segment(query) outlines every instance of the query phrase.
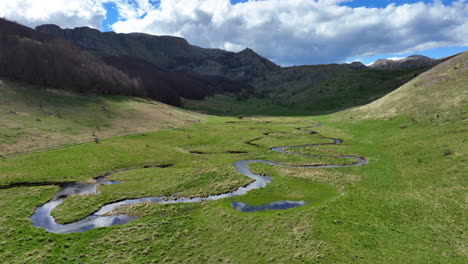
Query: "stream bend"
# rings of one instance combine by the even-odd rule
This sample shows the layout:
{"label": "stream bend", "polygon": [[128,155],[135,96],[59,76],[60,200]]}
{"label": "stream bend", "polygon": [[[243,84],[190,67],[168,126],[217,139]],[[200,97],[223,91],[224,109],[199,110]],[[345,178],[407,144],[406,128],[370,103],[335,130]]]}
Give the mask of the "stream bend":
{"label": "stream bend", "polygon": [[[163,196],[132,199],[127,199],[122,201],[114,202],[104,205],[95,213],[75,222],[67,224],[60,224],[55,221],[51,214],[52,210],[62,203],[66,198],[72,194],[85,195],[94,194],[98,194],[98,186],[108,184],[119,184],[119,182],[114,182],[108,181],[108,176],[124,170],[106,174],[100,177],[96,178],[96,183],[83,183],[77,182],[60,184],[60,190],[54,195],[52,199],[42,205],[37,207],[30,218],[35,226],[54,233],[75,233],[87,231],[95,228],[102,227],[125,224],[136,218],[126,215],[106,215],[121,206],[148,202],[162,204],[189,203],[199,203],[203,201],[209,201],[242,195],[252,190],[262,188],[271,182],[271,177],[254,173],[248,169],[248,163],[262,163],[274,166],[314,168],[327,168],[346,167],[366,164],[367,162],[364,158],[352,156],[343,155],[338,158],[348,158],[356,160],[353,164],[339,165],[290,165],[264,160],[242,160],[233,162],[237,172],[254,180],[253,182],[245,186],[239,188],[232,192],[204,197],[186,198],[181,198],[173,199]],[[281,210],[303,205],[305,201],[277,201],[269,204],[258,206],[253,206],[238,202],[231,203],[234,209],[246,212],[269,210]],[[329,138],[333,142],[291,146],[284,146],[272,148],[273,151],[294,155],[313,157],[327,157],[302,154],[284,150],[295,148],[325,145],[335,145],[344,142],[341,139]],[[307,130],[307,128],[316,127],[321,125],[316,125],[311,127],[299,128],[297,130],[305,130],[311,134],[317,134],[315,131]],[[247,144],[255,145],[250,140]]]}

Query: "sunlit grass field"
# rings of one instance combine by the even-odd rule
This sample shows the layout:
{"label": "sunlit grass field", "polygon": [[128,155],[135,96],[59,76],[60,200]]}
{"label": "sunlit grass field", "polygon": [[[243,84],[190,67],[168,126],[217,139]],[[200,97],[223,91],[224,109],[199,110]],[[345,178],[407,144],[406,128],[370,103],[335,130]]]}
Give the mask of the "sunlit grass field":
{"label": "sunlit grass field", "polygon": [[[465,53],[418,76],[394,92],[368,105],[329,115],[311,116],[295,109],[278,107],[268,100],[250,99],[244,103],[223,95],[196,102],[188,102],[189,108],[232,117],[209,117],[134,98],[82,96],[40,91],[24,94],[27,90],[7,84],[0,90],[5,96],[1,108],[0,145],[5,153],[22,155],[0,157],[0,254],[2,263],[341,263],[468,263],[467,231],[467,121]],[[233,162],[241,160],[266,160],[295,165],[318,164],[349,164],[352,160],[338,157],[344,155],[365,157],[369,164],[339,168],[310,168],[282,167],[250,162],[249,167],[254,173],[272,176],[272,182],[264,188],[250,191],[246,195],[199,203],[166,205],[147,203],[118,208],[115,213],[132,215],[137,219],[125,225],[94,229],[83,233],[55,234],[33,226],[29,218],[36,207],[51,199],[58,189],[55,185],[10,188],[14,184],[66,182],[92,182],[96,176],[123,169],[131,170],[114,174],[109,178],[121,184],[99,186],[99,195],[71,195],[51,213],[59,223],[70,223],[89,215],[105,204],[123,199],[158,196],[177,197],[197,197],[230,192],[253,181],[236,172]],[[242,202],[252,205],[263,205],[280,200],[305,201],[306,205],[290,209],[246,213],[235,210],[230,202]],[[303,154],[325,156],[327,158],[307,157],[272,151],[273,147],[333,142],[331,138],[344,139],[343,144],[285,149]],[[88,133],[99,125],[110,134],[95,141]],[[29,154],[28,147],[42,141],[46,142]],[[310,128],[318,133],[311,134],[305,128],[319,123],[324,126]],[[51,135],[66,135],[62,139]],[[170,164],[164,168],[151,167]]]}
{"label": "sunlit grass field", "polygon": [[[152,165],[175,164],[169,168],[139,169],[115,174],[110,178],[124,183],[100,187],[100,194],[93,196],[71,196],[52,213],[62,223],[75,221],[91,213],[105,203],[126,198],[157,196],[197,196],[223,193],[250,183],[250,179],[237,173],[232,162],[246,159],[263,159],[292,164],[346,164],[346,159],[303,157],[274,152],[269,148],[279,146],[329,142],[319,135],[346,140],[342,145],[313,147],[293,150],[306,154],[331,155],[347,154],[366,157],[369,164],[354,167],[325,169],[278,167],[254,163],[249,168],[255,172],[272,176],[272,182],[266,187],[241,196],[198,204],[156,205],[147,203],[118,209],[139,218],[125,225],[96,229],[82,233],[59,235],[34,227],[29,219],[35,207],[51,198],[58,188],[53,186],[37,187],[20,187],[0,190],[0,254],[6,263],[295,263],[466,263],[466,166],[465,122],[460,118],[449,123],[424,121],[416,122],[404,117],[382,120],[361,121],[333,116],[311,117],[263,117],[252,118],[212,117],[198,124],[155,132],[147,132],[15,157],[3,158],[0,162],[0,186],[23,182],[66,181],[89,181],[94,177],[118,169]],[[288,210],[245,213],[234,210],[229,203],[233,201],[259,205],[279,200],[304,200],[307,205]],[[314,125],[319,122],[325,126],[312,128],[321,134],[313,135],[294,128]],[[257,146],[244,143],[256,139]],[[240,151],[248,153],[228,154],[233,151]],[[210,154],[194,154],[191,150]]]}
{"label": "sunlit grass field", "polygon": [[41,88],[25,84],[0,79],[0,156],[10,156],[46,150],[62,146],[66,144],[73,144],[120,136],[157,130],[190,124],[206,118],[205,116],[173,107],[153,100],[132,97],[85,94]]}

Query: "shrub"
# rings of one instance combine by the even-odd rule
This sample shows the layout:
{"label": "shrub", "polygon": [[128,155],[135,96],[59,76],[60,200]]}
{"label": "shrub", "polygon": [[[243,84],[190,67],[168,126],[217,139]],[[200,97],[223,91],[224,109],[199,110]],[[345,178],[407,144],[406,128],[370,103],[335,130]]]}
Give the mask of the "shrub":
{"label": "shrub", "polygon": [[443,155],[444,156],[448,156],[453,154],[453,151],[449,149],[445,149],[445,151],[444,149],[442,153]]}

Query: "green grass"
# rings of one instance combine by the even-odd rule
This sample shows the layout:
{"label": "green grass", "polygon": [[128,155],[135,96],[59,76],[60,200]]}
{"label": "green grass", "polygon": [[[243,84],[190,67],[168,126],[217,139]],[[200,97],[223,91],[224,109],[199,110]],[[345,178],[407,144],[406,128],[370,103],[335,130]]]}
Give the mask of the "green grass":
{"label": "green grass", "polygon": [[429,119],[436,122],[442,120],[448,121],[454,118],[467,119],[466,115],[468,102],[468,52],[464,52],[436,66],[430,70],[425,72],[383,98],[375,101],[370,104],[345,112],[344,115],[348,117],[373,119],[380,118],[389,118],[401,115],[412,116],[415,120],[424,119]]}
{"label": "green grass", "polygon": [[236,99],[234,95],[226,93],[222,95],[220,94],[208,97],[202,100],[191,100],[183,99],[182,101],[184,109],[199,112],[206,114],[227,116],[251,115],[255,116],[259,115],[272,116],[289,116],[308,115],[307,111],[300,111],[283,106],[269,99],[259,99],[250,97],[245,101],[240,101]]}
{"label": "green grass", "polygon": [[313,87],[287,96],[284,104],[296,109],[313,113],[333,112],[351,107],[367,104],[391,92],[428,69],[428,68],[411,70],[382,70],[372,69],[346,72],[324,81]]}
{"label": "green grass", "polygon": [[[305,116],[313,114],[321,114],[339,111],[348,108],[367,104],[388,94],[428,69],[424,68],[409,70],[381,70],[373,69],[354,71],[346,70],[330,66],[330,69],[309,69],[313,71],[308,76],[318,77],[313,81],[292,77],[285,79],[291,79],[291,83],[287,82],[280,85],[285,87],[279,89],[276,85],[281,81],[275,81],[263,88],[259,86],[264,84],[253,83],[257,91],[264,89],[269,91],[268,98],[258,99],[252,96],[245,101],[239,101],[233,94],[216,95],[200,100],[183,100],[184,109],[210,114],[231,116],[246,115],[289,116]],[[322,71],[329,72],[324,76],[318,73]]]}
{"label": "green grass", "polygon": [[62,146],[67,144],[93,141],[95,137],[100,139],[157,130],[177,126],[185,125],[203,119],[201,115],[175,108],[155,101],[121,96],[106,96],[87,94],[80,94],[48,89],[42,89],[28,85],[7,81],[0,81],[0,156],[18,155]]}
{"label": "green grass", "polygon": [[[273,182],[265,188],[253,191],[243,196],[197,204],[164,205],[144,204],[118,209],[140,218],[126,225],[96,229],[80,234],[56,235],[32,226],[28,218],[34,208],[52,197],[56,187],[29,187],[0,190],[2,210],[0,214],[1,242],[0,253],[7,263],[37,262],[104,263],[166,262],[297,263],[307,262],[326,263],[466,263],[466,257],[466,179],[463,164],[466,160],[466,145],[463,141],[463,122],[441,123],[422,122],[414,123],[409,118],[398,118],[387,121],[334,120],[335,116],[314,117],[327,126],[314,128],[323,135],[344,138],[346,146],[321,146],[322,150],[368,157],[369,164],[355,167],[327,169],[284,168],[252,163],[251,170],[273,176]],[[104,140],[100,144],[90,143],[46,152],[3,159],[0,163],[0,184],[29,181],[86,181],[102,173],[125,167],[174,163],[174,167],[163,169],[142,169],[116,174],[111,178],[126,183],[100,187],[101,194],[94,196],[70,196],[53,214],[63,223],[84,217],[104,203],[130,197],[166,195],[198,196],[228,191],[248,183],[249,179],[235,172],[232,164],[234,160],[257,158],[293,163],[315,163],[323,160],[275,153],[267,149],[274,144],[287,145],[307,135],[293,128],[313,124],[309,118],[270,118],[244,119],[213,117],[203,123],[174,129]],[[237,212],[229,206],[232,200],[258,205],[277,200],[305,200],[309,205],[288,210],[247,213]],[[262,136],[265,132],[274,133],[271,140],[264,136],[259,147],[247,145],[244,141]],[[203,155],[187,153],[193,149],[219,153]],[[244,150],[249,154],[222,154],[228,150]],[[311,134],[308,143],[321,142],[320,138]],[[288,138],[278,131],[291,133]],[[306,154],[317,150],[302,149]],[[273,138],[282,134],[282,140]]]}

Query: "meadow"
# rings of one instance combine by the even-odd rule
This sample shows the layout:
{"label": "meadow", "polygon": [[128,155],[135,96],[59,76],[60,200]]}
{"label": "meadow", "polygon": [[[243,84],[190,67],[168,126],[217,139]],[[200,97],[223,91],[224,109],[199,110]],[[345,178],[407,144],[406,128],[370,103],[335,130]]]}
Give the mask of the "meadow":
{"label": "meadow", "polygon": [[[115,174],[110,178],[124,183],[100,187],[100,194],[89,196],[72,195],[52,213],[61,224],[75,221],[91,213],[105,203],[128,198],[164,195],[189,197],[223,193],[249,183],[250,179],[235,172],[232,162],[245,159],[265,159],[291,164],[345,164],[346,160],[331,157],[325,159],[295,156],[271,151],[270,147],[327,142],[321,135],[344,139],[343,145],[306,148],[299,150],[305,154],[324,153],[347,154],[366,157],[368,164],[353,167],[325,169],[278,167],[254,163],[249,168],[255,172],[272,176],[272,182],[265,188],[252,191],[242,196],[194,204],[157,205],[148,203],[119,208],[118,212],[132,215],[139,218],[125,225],[94,229],[83,233],[54,234],[33,226],[29,218],[35,207],[51,198],[58,188],[54,186],[19,187],[0,190],[1,199],[0,226],[1,241],[0,253],[7,263],[136,263],[178,263],[182,262],[233,263],[465,263],[467,257],[465,240],[466,181],[462,164],[466,162],[463,119],[459,118],[450,123],[425,121],[415,122],[409,117],[399,117],[388,120],[356,120],[337,115],[309,117],[256,117],[240,119],[229,117],[211,117],[200,123],[182,127],[109,139],[14,157],[3,158],[0,163],[0,185],[31,182],[91,181],[93,177],[122,168],[174,164],[169,168],[139,169]],[[307,205],[287,210],[244,213],[233,209],[230,204],[234,201],[260,205],[279,200],[304,200]],[[311,135],[295,128],[313,125],[319,122],[325,125],[313,129],[321,134]]]}
{"label": "meadow", "polygon": [[[201,101],[184,101],[187,108],[226,116],[208,116],[174,108],[148,100],[123,97],[65,94],[50,90],[28,90],[17,84],[0,85],[3,103],[0,108],[2,158],[0,164],[0,255],[4,263],[457,263],[467,263],[467,148],[466,60],[468,53],[464,53],[421,74],[393,92],[367,105],[328,115],[309,115],[300,109],[275,106],[271,101],[251,98],[246,101],[238,101],[227,95],[220,95]],[[165,196],[169,198],[206,196],[226,193],[251,183],[252,179],[238,173],[232,163],[241,160],[265,160],[294,165],[351,164],[353,160],[339,157],[345,155],[363,157],[369,163],[352,167],[326,168],[281,167],[249,162],[249,169],[255,173],[271,176],[273,180],[264,188],[253,190],[244,195],[214,201],[186,204],[166,204],[143,203],[118,208],[112,213],[131,215],[136,219],[126,224],[94,229],[82,233],[56,234],[34,226],[30,218],[36,207],[49,201],[59,189],[58,184],[65,182],[94,182],[96,177],[126,168],[108,178],[121,184],[101,185],[97,195],[70,195],[51,213],[58,223],[71,223],[90,215],[105,204],[131,198]],[[285,210],[268,210],[260,212],[241,212],[230,206],[233,201],[259,206],[282,200],[304,201],[305,205]],[[286,154],[271,149],[279,146],[331,143],[332,138],[343,139],[343,144],[286,148]],[[290,151],[327,157],[322,158],[291,155]],[[45,139],[46,143],[30,151],[29,147]],[[316,133],[309,133],[305,128],[317,124],[324,125],[312,128]]]}

